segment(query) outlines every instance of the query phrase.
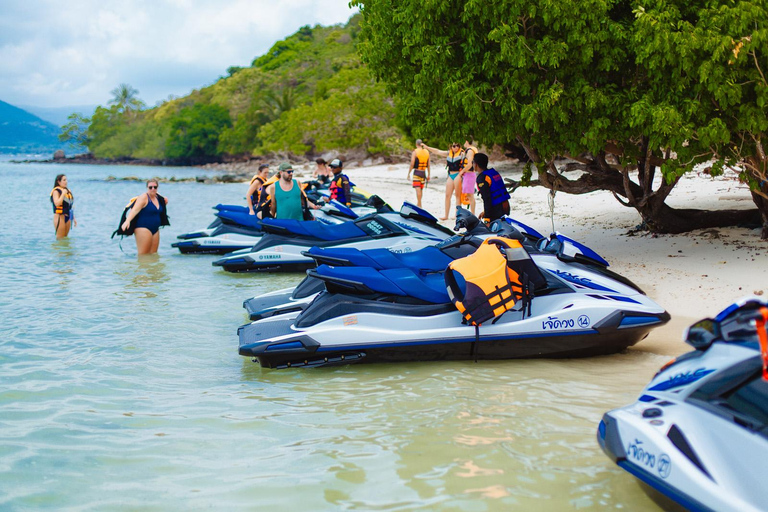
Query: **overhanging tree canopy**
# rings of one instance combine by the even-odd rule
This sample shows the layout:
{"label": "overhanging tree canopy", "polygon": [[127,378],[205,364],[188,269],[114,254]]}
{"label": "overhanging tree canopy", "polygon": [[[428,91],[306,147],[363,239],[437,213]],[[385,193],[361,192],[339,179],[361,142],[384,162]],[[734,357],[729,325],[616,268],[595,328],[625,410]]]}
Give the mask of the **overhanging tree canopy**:
{"label": "overhanging tree canopy", "polygon": [[[682,174],[717,154],[713,151],[730,140],[737,124],[725,122],[716,114],[718,106],[700,79],[708,66],[725,66],[701,40],[732,38],[712,27],[711,19],[717,17],[711,2],[655,1],[650,3],[592,0],[578,2],[505,0],[491,3],[476,1],[360,0],[364,58],[378,78],[389,84],[418,133],[458,139],[470,135],[486,144],[521,144],[537,167],[538,179],[532,183],[572,193],[611,190],[623,204],[636,208],[651,229],[661,232],[679,232],[700,227],[728,225],[758,219],[757,211],[734,210],[713,212],[672,209],[664,202]],[[584,172],[578,179],[568,179],[554,163],[557,156],[571,156]],[[739,14],[757,27],[764,27],[768,18],[765,7],[757,4]],[[764,52],[755,51],[755,60],[765,61]]]}

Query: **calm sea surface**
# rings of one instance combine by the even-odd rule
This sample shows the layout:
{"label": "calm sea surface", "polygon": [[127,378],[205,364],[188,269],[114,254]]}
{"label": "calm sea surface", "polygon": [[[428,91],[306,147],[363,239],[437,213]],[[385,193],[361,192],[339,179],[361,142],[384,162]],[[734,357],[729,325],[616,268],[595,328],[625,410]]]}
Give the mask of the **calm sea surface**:
{"label": "calm sea surface", "polygon": [[[633,401],[667,356],[636,349],[616,356],[580,360],[434,363],[354,366],[311,370],[266,370],[237,354],[236,328],[248,320],[241,305],[245,298],[298,283],[302,275],[231,275],[210,266],[213,256],[184,256],[169,247],[176,235],[208,225],[215,203],[242,203],[246,185],[160,184],[160,193],[168,198],[172,226],[162,229],[159,256],[138,260],[133,239],[109,240],[127,200],[145,190],[143,182],[106,182],[106,176],[179,177],[204,174],[198,169],[0,163],[0,184],[4,200],[0,220],[0,510],[177,510],[181,509],[326,510],[656,510],[631,477],[608,462],[595,441],[595,430],[604,411]],[[66,240],[55,241],[49,196],[56,173],[66,173],[75,196],[78,225]]]}

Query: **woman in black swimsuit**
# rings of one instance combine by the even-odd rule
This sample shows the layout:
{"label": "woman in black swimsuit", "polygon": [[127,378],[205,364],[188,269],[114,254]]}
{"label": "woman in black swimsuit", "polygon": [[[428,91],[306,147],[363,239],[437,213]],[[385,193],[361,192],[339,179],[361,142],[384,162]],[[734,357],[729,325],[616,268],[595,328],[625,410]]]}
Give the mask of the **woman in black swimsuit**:
{"label": "woman in black swimsuit", "polygon": [[50,198],[53,208],[53,223],[57,239],[63,238],[67,237],[72,225],[77,226],[77,222],[74,217],[74,213],[72,209],[74,199],[72,193],[68,188],[67,176],[62,173],[56,176],[54,187],[51,192]]}
{"label": "woman in black swimsuit", "polygon": [[147,192],[139,196],[135,201],[122,226],[123,231],[127,231],[132,221],[136,219],[134,234],[139,255],[156,253],[159,246],[159,229],[161,225],[167,225],[166,207],[168,200],[158,194],[158,181],[153,179],[147,182]]}

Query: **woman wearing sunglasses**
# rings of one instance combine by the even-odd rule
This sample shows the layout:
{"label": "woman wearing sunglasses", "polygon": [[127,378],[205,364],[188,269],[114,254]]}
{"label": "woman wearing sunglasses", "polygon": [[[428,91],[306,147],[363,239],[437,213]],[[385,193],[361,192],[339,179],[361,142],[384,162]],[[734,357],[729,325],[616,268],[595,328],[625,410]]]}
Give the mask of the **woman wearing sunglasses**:
{"label": "woman wearing sunglasses", "polygon": [[461,205],[462,181],[459,174],[462,169],[465,156],[464,150],[459,143],[455,142],[450,145],[448,151],[445,151],[430,147],[425,144],[423,146],[429,151],[437,155],[446,157],[446,163],[447,177],[445,191],[445,216],[440,218],[440,220],[448,220],[451,209],[451,197],[455,196],[457,205]]}
{"label": "woman wearing sunglasses", "polygon": [[159,227],[170,225],[167,214],[167,199],[158,194],[158,180],[152,179],[147,182],[147,191],[136,198],[133,202],[133,206],[127,214],[126,219],[120,228],[128,234],[133,229],[139,255],[156,253],[159,246]]}

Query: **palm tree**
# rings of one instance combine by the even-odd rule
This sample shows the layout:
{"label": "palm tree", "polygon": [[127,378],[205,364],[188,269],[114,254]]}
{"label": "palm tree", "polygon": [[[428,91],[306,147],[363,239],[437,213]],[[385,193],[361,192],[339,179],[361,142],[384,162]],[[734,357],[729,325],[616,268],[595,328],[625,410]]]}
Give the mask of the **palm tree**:
{"label": "palm tree", "polygon": [[140,110],[145,106],[144,102],[139,99],[138,96],[139,91],[128,84],[123,83],[111,91],[113,97],[109,102],[109,104],[117,105],[119,110],[122,111]]}

